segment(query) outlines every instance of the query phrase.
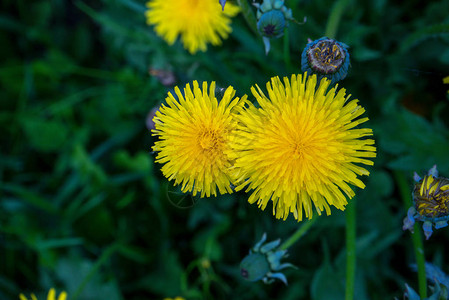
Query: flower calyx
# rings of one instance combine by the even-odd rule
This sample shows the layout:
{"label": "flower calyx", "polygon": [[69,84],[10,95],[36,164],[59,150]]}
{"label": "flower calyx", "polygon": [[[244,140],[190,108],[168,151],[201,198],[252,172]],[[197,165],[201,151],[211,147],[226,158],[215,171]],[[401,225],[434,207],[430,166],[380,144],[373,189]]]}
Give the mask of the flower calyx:
{"label": "flower calyx", "polygon": [[266,233],[264,233],[261,240],[250,250],[248,255],[243,259],[240,265],[241,274],[244,279],[250,281],[255,281],[262,280],[265,284],[269,284],[278,279],[287,285],[287,279],[285,275],[278,271],[290,267],[296,268],[295,266],[289,263],[281,263],[282,258],[288,257],[287,250],[279,249],[280,239],[271,242],[265,243],[267,238]]}

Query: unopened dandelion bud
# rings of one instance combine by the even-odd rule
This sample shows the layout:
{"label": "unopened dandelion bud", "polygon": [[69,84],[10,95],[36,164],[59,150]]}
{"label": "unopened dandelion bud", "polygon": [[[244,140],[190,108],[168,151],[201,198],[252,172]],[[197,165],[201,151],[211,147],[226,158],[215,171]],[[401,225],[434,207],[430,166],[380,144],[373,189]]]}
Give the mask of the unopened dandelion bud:
{"label": "unopened dandelion bud", "polygon": [[288,21],[293,20],[291,10],[286,7],[283,0],[265,0],[260,4],[254,4],[255,7],[257,7],[257,28],[263,39],[265,47],[265,52],[268,53],[270,49],[270,38],[277,38],[281,37],[284,33],[284,29],[288,26]]}
{"label": "unopened dandelion bud", "polygon": [[320,79],[324,77],[328,78],[331,82],[332,85],[345,78],[347,75],[350,64],[350,59],[347,45],[332,39],[325,37],[319,39],[308,43],[302,53],[301,62],[301,68],[303,72],[307,72],[310,74],[316,74]]}
{"label": "unopened dandelion bud", "polygon": [[279,10],[272,10],[262,15],[257,24],[258,29],[262,36],[268,37],[270,38],[274,38],[282,36],[286,25],[286,21],[283,13]]}
{"label": "unopened dandelion bud", "polygon": [[426,176],[417,184],[415,186],[413,195],[414,195],[415,208],[420,215],[426,220],[442,220],[441,217],[448,221],[449,207],[448,209],[449,201],[449,179],[430,175],[431,176]]}
{"label": "unopened dandelion bud", "polygon": [[271,271],[268,261],[265,255],[260,253],[251,253],[245,257],[242,261],[240,265],[241,270],[241,274],[243,278],[249,281],[257,281],[262,279],[267,273]]}
{"label": "unopened dandelion bud", "polygon": [[284,274],[279,271],[288,267],[296,267],[289,263],[281,263],[281,259],[287,257],[287,250],[279,250],[280,240],[277,240],[263,244],[266,240],[266,234],[264,234],[259,242],[251,249],[249,254],[242,261],[240,265],[242,278],[251,281],[256,281],[261,280],[267,284],[274,282],[276,278],[287,284],[287,280]]}
{"label": "unopened dandelion bud", "polygon": [[438,171],[436,165],[429,170],[427,175],[422,178],[415,173],[414,178],[417,182],[414,187],[413,194],[413,207],[409,209],[407,216],[404,220],[403,230],[411,229],[410,224],[412,220],[424,222],[423,228],[426,238],[429,239],[432,234],[432,227],[439,229],[447,226],[447,222],[449,219],[449,178],[438,177]]}

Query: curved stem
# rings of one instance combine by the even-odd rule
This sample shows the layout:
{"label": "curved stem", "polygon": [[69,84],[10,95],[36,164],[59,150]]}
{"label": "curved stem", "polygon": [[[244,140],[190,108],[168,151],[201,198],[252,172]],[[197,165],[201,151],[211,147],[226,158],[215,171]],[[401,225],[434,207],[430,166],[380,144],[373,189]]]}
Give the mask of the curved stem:
{"label": "curved stem", "polygon": [[288,27],[286,27],[284,31],[284,35],[283,52],[284,62],[287,70],[290,70],[290,65],[291,60],[290,53],[289,32]]}
{"label": "curved stem", "polygon": [[350,0],[339,0],[337,1],[336,1],[331,11],[331,13],[328,19],[327,26],[326,24],[325,36],[332,39],[335,39],[338,27],[343,14],[345,9],[349,3]]}
{"label": "curved stem", "polygon": [[354,299],[354,294],[356,263],[356,206],[356,200],[354,197],[347,206],[346,211],[346,281],[345,300],[350,300]]}
{"label": "curved stem", "polygon": [[257,35],[258,35],[257,24],[256,16],[255,16],[254,12],[251,7],[248,3],[248,0],[237,0],[237,2],[240,7],[242,11],[242,13],[247,23],[253,32]]}
{"label": "curved stem", "polygon": [[305,221],[302,226],[297,229],[290,238],[285,241],[279,248],[281,250],[285,250],[287,249],[302,237],[308,230],[314,224],[318,218],[317,216],[313,216],[312,219]]}
{"label": "curved stem", "polygon": [[[418,223],[414,223],[414,233],[411,234],[416,260],[418,275],[419,292],[421,299],[427,298],[427,288],[425,268],[425,260],[423,244],[422,238],[421,231],[418,227]],[[412,200],[411,191],[408,184],[406,179],[403,173],[399,171],[394,171],[394,176],[396,180],[404,206],[406,211],[413,205]]]}

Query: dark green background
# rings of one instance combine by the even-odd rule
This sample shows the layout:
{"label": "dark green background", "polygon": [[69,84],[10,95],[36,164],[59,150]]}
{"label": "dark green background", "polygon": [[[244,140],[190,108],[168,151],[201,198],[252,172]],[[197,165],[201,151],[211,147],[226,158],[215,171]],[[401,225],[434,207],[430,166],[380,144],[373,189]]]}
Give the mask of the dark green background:
{"label": "dark green background", "polygon": [[[42,300],[50,287],[68,291],[69,299],[158,299],[177,296],[194,299],[343,299],[345,277],[345,213],[333,209],[331,217],[322,216],[306,236],[290,248],[288,261],[298,266],[298,270],[285,270],[290,285],[245,282],[240,277],[238,265],[252,245],[267,231],[269,240],[286,239],[300,226],[291,216],[285,223],[272,217],[270,205],[265,212],[247,203],[244,192],[205,200],[183,195],[162,176],[151,152],[154,140],[145,125],[146,114],[164,100],[169,87],[163,86],[157,78],[149,75],[149,68],[171,70],[176,76],[178,86],[193,81],[216,81],[219,86],[233,86],[241,97],[256,83],[262,87],[273,76],[289,76],[300,71],[300,56],[308,38],[317,39],[323,36],[334,1],[286,1],[297,20],[308,19],[305,25],[290,24],[289,33],[291,62],[285,62],[283,38],[272,41],[272,51],[265,57],[262,40],[251,31],[240,13],[233,21],[233,32],[221,47],[209,47],[207,52],[190,55],[179,42],[170,47],[145,24],[143,1],[122,0],[98,1],[45,1],[5,0],[0,3],[0,143],[0,299],[19,299],[17,294],[35,292]],[[449,85],[443,85],[442,78],[449,75],[449,1],[351,1],[345,11],[337,32],[337,39],[350,46],[351,64],[349,75],[340,84],[365,107],[370,120],[365,126],[373,128],[378,154],[364,190],[357,190],[357,251],[356,300],[401,298],[405,282],[417,289],[416,274],[408,267],[415,259],[410,234],[401,229],[406,210],[400,198],[394,174],[404,174],[411,189],[413,172],[423,173],[437,163],[441,175],[449,177],[449,112],[447,92]],[[447,248],[449,228],[438,230],[424,246],[426,258],[449,272]]]}

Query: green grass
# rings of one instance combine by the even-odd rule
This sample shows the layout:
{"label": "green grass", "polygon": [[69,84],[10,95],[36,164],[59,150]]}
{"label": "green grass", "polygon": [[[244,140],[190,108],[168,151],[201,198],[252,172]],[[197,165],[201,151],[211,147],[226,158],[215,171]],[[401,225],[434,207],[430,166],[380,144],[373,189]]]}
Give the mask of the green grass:
{"label": "green grass", "polygon": [[[262,39],[252,31],[242,13],[233,20],[233,32],[221,47],[209,47],[207,52],[190,55],[179,42],[170,47],[145,24],[144,3],[132,0],[54,1],[8,1],[0,3],[0,129],[0,299],[18,299],[19,293],[36,293],[39,299],[45,299],[49,287],[67,291],[70,299],[119,299],[134,300],[182,296],[187,299],[344,299],[346,286],[346,214],[333,208],[330,216],[316,216],[317,220],[297,242],[289,244],[289,261],[299,268],[285,270],[289,285],[278,282],[269,285],[241,280],[239,263],[265,231],[269,241],[279,238],[286,242],[301,226],[291,217],[285,222],[274,219],[270,205],[264,212],[248,202],[245,193],[202,199],[183,194],[162,176],[151,149],[154,140],[145,124],[148,111],[162,103],[169,89],[148,73],[149,68],[172,70],[180,86],[193,81],[216,81],[219,86],[234,86],[238,96],[250,94],[250,87],[256,84],[262,87],[273,76],[286,76],[300,72],[301,53],[309,38],[317,39],[329,32],[350,47],[351,67],[347,78],[338,84],[366,108],[367,126],[373,128],[378,154],[369,176],[363,178],[367,188],[356,190],[354,239],[350,241],[355,250],[352,291],[356,300],[402,298],[405,282],[418,291],[418,276],[409,266],[417,262],[410,232],[402,232],[402,221],[406,214],[401,194],[408,185],[411,191],[413,171],[423,174],[436,163],[442,176],[449,177],[449,127],[448,85],[443,85],[442,78],[449,75],[448,1],[349,1],[344,8],[330,0],[316,1],[285,0],[296,20],[308,19],[302,26],[291,22],[287,31],[288,37],[272,41],[270,53],[265,57]],[[425,259],[449,271],[446,245],[449,241],[449,229],[443,227],[424,243]],[[394,174],[405,174],[404,180],[396,183]]]}

